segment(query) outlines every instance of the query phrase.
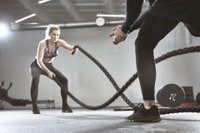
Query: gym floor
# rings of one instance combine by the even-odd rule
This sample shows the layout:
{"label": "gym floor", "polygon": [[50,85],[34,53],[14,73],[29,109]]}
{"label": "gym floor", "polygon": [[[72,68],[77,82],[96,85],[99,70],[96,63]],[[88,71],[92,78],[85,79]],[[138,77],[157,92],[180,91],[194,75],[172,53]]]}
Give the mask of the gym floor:
{"label": "gym floor", "polygon": [[37,115],[33,115],[30,110],[26,109],[20,110],[22,109],[12,110],[0,110],[1,114],[0,123],[0,133],[200,133],[200,113],[177,113],[173,114],[161,115],[162,121],[158,123],[149,123],[129,122],[125,122],[124,118],[132,114],[132,111],[115,111],[110,108],[108,109],[104,109],[95,111],[91,110],[81,109],[73,109],[74,113],[61,113],[61,109],[41,109],[41,114]]}

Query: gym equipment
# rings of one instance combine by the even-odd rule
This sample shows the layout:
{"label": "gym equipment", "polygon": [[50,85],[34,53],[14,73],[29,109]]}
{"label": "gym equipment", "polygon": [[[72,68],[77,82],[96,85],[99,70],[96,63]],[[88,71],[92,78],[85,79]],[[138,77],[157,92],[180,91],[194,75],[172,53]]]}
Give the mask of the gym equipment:
{"label": "gym equipment", "polygon": [[[12,98],[8,96],[8,91],[12,86],[12,81],[10,84],[8,88],[7,89],[3,88],[4,84],[4,81],[2,81],[0,88],[0,105],[2,105],[2,102],[5,101],[9,103],[14,106],[26,106],[28,104],[32,104],[32,101],[31,101],[27,99],[18,99]],[[46,106],[46,108],[55,108],[55,104],[54,100],[39,100],[38,99],[37,104],[45,104]]]}
{"label": "gym equipment", "polygon": [[6,89],[2,89],[3,85],[4,87],[4,82],[3,80],[1,85],[0,89],[1,87],[0,92],[0,97],[6,97],[8,94],[8,90],[12,87],[12,83],[10,83],[9,87]]}
{"label": "gym equipment", "polygon": [[200,105],[200,91],[196,96],[196,101],[197,105]]}
{"label": "gym equipment", "polygon": [[[197,106],[183,107],[182,106],[176,107],[171,108],[173,107],[160,107],[158,106],[159,111],[161,115],[169,114],[171,113],[175,113],[190,112],[194,112],[199,113],[200,111],[200,106]],[[121,107],[119,108],[115,108],[114,111],[133,111],[135,110],[129,107]],[[137,106],[139,106],[139,103],[134,104]],[[142,104],[141,102],[140,104]]]}
{"label": "gym equipment", "polygon": [[[136,106],[129,100],[128,99],[123,93],[136,79],[138,76],[136,72],[120,89],[119,87],[112,77],[104,67],[92,56],[82,48],[80,46],[76,45],[76,46],[79,50],[80,51],[92,61],[98,66],[107,77],[110,81],[114,87],[117,91],[111,98],[102,104],[101,105],[93,106],[88,105],[84,103],[79,100],[73,95],[72,95],[69,90],[68,94],[76,103],[85,108],[93,110],[97,110],[105,107],[112,103],[115,99],[116,100],[120,95],[126,103],[132,108],[135,109]],[[193,53],[200,52],[200,46],[193,46],[191,47],[186,48],[175,50],[174,50],[163,55],[155,59],[155,62],[156,64],[162,61],[170,58],[173,57],[190,53]],[[180,110],[176,110],[175,112],[173,112],[174,108],[172,111],[172,113],[178,113],[179,111]],[[193,109],[191,108],[185,108],[190,110],[188,111],[193,111]],[[195,111],[200,110],[198,107]],[[169,112],[171,111],[169,108]]]}
{"label": "gym equipment", "polygon": [[4,81],[2,81],[2,83],[0,87],[0,101],[5,101],[9,103],[14,106],[24,106],[29,103],[31,103],[31,101],[26,99],[18,99],[12,98],[8,96],[8,91],[12,86],[12,82],[10,82],[9,87],[7,89],[3,88],[4,84]]}
{"label": "gym equipment", "polygon": [[185,100],[185,93],[182,87],[179,86],[175,84],[167,84],[167,85],[163,87],[163,88],[158,91],[157,95],[157,99],[160,105],[161,104],[162,106],[169,107],[176,107],[181,105]]}
{"label": "gym equipment", "polygon": [[185,92],[185,101],[183,101],[188,103],[189,101],[190,103],[195,101],[194,98],[193,87],[191,86],[182,86],[182,87]]}
{"label": "gym equipment", "polygon": [[[113,102],[115,100],[121,95],[121,96],[126,103],[131,107],[133,108],[133,111],[136,107],[136,105],[135,105],[131,102],[128,99],[123,93],[136,79],[138,76],[136,72],[121,88],[120,88],[109,73],[108,72],[98,61],[82,48],[80,46],[76,45],[76,49],[77,48],[86,56],[91,60],[100,68],[110,81],[114,87],[117,91],[111,98],[104,103],[100,105],[96,106],[90,106],[85,104],[79,100],[73,95],[68,90],[68,95],[77,103],[83,107],[88,109],[95,110],[103,108],[107,106]],[[167,53],[155,59],[155,62],[156,64],[162,61],[170,58],[175,56],[182,55],[190,53],[193,53],[200,52],[200,46],[194,46],[192,47],[191,47],[175,50]],[[185,109],[181,110],[168,109],[167,112],[163,111],[162,112],[161,114],[170,113],[178,113],[178,112],[187,110],[189,113],[189,111],[193,111],[198,112],[200,109],[200,108],[194,108],[196,109],[190,108],[183,108]]]}
{"label": "gym equipment", "polygon": [[182,87],[185,92],[185,99],[183,103],[182,102],[181,106],[196,106],[196,103],[194,99],[193,87],[191,86],[182,86]]}
{"label": "gym equipment", "polygon": [[181,107],[167,108],[159,108],[160,114],[163,115],[172,113],[176,113],[189,112],[194,112],[199,113],[200,111],[200,106],[191,106],[189,107]]}
{"label": "gym equipment", "polygon": [[[108,72],[98,61],[82,48],[80,46],[76,45],[76,49],[77,48],[86,56],[92,61],[100,68],[110,81],[114,87],[117,91],[111,98],[104,103],[100,105],[96,106],[91,106],[84,103],[79,100],[73,95],[68,90],[68,95],[78,104],[85,108],[93,110],[95,110],[103,108],[109,105],[110,104],[120,96],[121,96],[126,103],[134,110],[136,107],[136,105],[131,102],[130,101],[123,93],[137,78],[138,76],[136,72],[121,88],[120,88],[109,73]],[[155,62],[156,64],[162,61],[170,58],[175,56],[184,55],[184,54],[200,52],[200,46],[193,46],[191,47],[185,48],[171,51],[155,59]],[[187,107],[188,108],[178,109],[174,108],[166,110],[162,110],[161,114],[173,113],[184,112],[199,112],[200,110],[200,108],[198,107],[193,108]]]}
{"label": "gym equipment", "polygon": [[54,108],[55,108],[55,101],[53,100],[37,100],[37,104],[45,104],[45,105],[47,109]]}

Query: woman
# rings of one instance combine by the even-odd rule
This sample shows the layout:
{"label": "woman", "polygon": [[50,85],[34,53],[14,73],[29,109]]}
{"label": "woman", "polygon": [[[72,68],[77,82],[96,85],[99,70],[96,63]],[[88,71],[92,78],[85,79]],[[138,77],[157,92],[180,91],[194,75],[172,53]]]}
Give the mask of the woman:
{"label": "woman", "polygon": [[37,104],[38,90],[39,78],[41,74],[42,74],[48,77],[53,80],[59,85],[61,89],[62,105],[62,112],[72,112],[72,111],[67,102],[68,82],[67,78],[52,65],[52,63],[54,59],[58,54],[58,48],[61,47],[65,48],[67,50],[71,51],[72,53],[76,52],[76,49],[72,46],[63,40],[59,38],[61,32],[59,27],[56,25],[48,25],[47,29],[46,30],[46,38],[40,41],[38,47],[36,57],[32,63],[30,68],[31,70],[32,79],[31,92],[32,106],[32,110],[33,114],[40,114],[39,108],[38,108]]}
{"label": "woman", "polygon": [[[156,73],[156,69],[154,59],[154,49],[157,45],[170,31],[174,29],[179,22],[183,22],[193,36],[200,36],[200,2],[199,0],[155,0],[151,7],[145,14],[142,20],[137,38],[135,42],[135,46],[136,60],[138,76],[140,84],[143,97],[143,104],[134,112],[135,113],[126,119],[131,120],[138,122],[157,122],[161,121],[161,120],[158,108],[155,104],[155,89]],[[113,39],[113,43],[117,44],[125,40],[127,36],[132,31],[132,28],[137,20],[141,12],[143,1],[141,0],[127,0],[126,5],[127,12],[126,13],[126,19],[123,24],[115,27],[110,35]]]}

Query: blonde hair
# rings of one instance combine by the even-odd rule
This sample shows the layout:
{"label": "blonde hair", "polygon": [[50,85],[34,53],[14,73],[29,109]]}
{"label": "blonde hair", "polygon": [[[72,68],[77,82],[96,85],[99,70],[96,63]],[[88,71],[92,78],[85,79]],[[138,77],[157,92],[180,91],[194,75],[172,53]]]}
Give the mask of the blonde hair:
{"label": "blonde hair", "polygon": [[49,24],[46,29],[45,34],[46,34],[46,38],[48,38],[50,33],[55,30],[59,30],[60,32],[60,27],[58,25],[50,24]]}

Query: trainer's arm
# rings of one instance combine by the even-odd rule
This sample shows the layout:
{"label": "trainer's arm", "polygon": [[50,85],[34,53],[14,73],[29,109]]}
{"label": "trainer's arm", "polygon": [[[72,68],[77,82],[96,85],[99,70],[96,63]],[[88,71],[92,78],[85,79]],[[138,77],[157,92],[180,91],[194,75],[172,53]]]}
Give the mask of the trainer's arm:
{"label": "trainer's arm", "polygon": [[[139,17],[132,25],[128,33],[130,33],[134,31],[135,30],[139,29],[142,23],[144,18],[148,12],[148,10],[146,11],[141,15]],[[150,6],[149,9],[155,1],[156,0],[148,0]]]}
{"label": "trainer's arm", "polygon": [[122,25],[122,30],[125,34],[130,32],[128,31],[130,30],[132,25],[136,20],[139,16],[141,12],[143,3],[143,0],[127,0],[126,3],[126,18],[123,24]]}

